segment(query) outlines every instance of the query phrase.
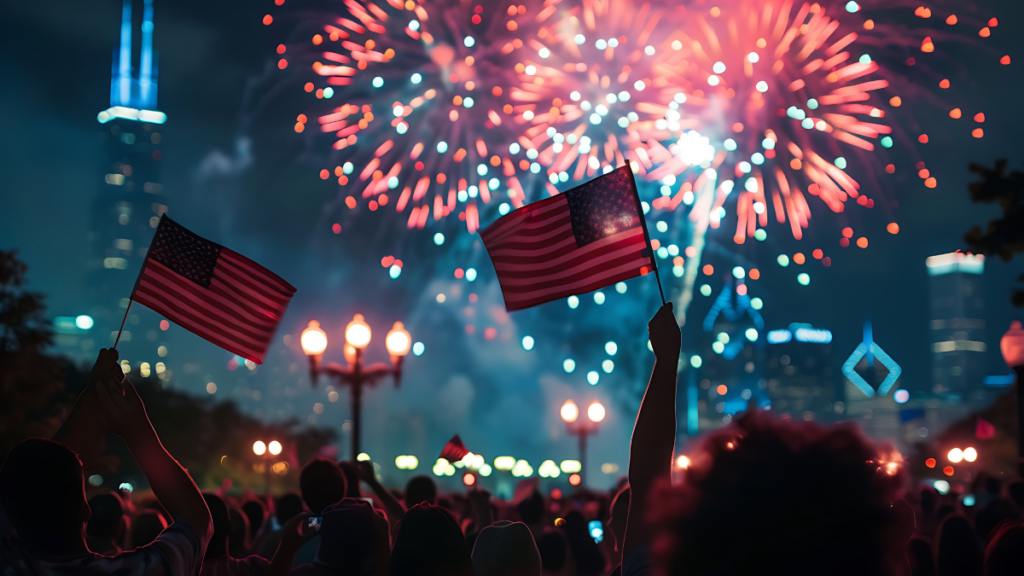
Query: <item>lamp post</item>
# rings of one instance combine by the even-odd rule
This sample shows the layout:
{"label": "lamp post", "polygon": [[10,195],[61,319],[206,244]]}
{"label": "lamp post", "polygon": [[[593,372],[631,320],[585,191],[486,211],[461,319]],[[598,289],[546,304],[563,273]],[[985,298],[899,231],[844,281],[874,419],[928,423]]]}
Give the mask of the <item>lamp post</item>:
{"label": "lamp post", "polygon": [[566,423],[568,433],[578,437],[579,445],[579,458],[581,466],[580,475],[581,480],[580,485],[585,485],[585,480],[587,468],[587,440],[588,436],[597,432],[600,423],[605,417],[606,411],[603,405],[597,401],[592,402],[587,410],[587,420],[579,420],[579,407],[570,399],[563,404],[560,410],[560,416]]}
{"label": "lamp post", "polygon": [[276,456],[280,454],[282,450],[282,445],[276,440],[271,440],[268,445],[261,440],[257,440],[253,445],[253,452],[258,456],[263,456],[264,460],[266,476],[266,493],[269,498],[271,492],[271,456]]}
{"label": "lamp post", "polygon": [[1009,367],[1013,369],[1016,377],[1017,407],[1018,419],[1017,423],[1018,429],[1018,474],[1024,477],[1024,391],[1022,391],[1022,377],[1024,377],[1024,330],[1020,321],[1013,321],[1009,330],[1001,337],[1000,347],[1003,358]]}
{"label": "lamp post", "polygon": [[348,385],[351,392],[353,429],[351,446],[353,459],[360,453],[361,409],[363,387],[375,385],[381,378],[390,375],[394,377],[396,389],[400,384],[403,360],[412,347],[410,335],[401,322],[396,322],[385,338],[385,343],[391,357],[392,367],[380,362],[364,367],[363,354],[371,339],[372,331],[361,314],[356,314],[345,330],[346,343],[344,350],[347,367],[333,362],[321,367],[322,356],[328,345],[327,335],[314,319],[302,333],[300,341],[303,351],[310,359],[310,375],[314,388],[321,374],[333,378],[339,386]]}

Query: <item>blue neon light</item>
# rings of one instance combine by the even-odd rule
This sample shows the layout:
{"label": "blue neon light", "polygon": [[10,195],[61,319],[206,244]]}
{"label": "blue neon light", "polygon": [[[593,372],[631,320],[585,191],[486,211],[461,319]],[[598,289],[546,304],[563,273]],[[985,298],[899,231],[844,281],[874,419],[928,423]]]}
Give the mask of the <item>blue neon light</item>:
{"label": "blue neon light", "polygon": [[723,288],[704,320],[702,326],[705,332],[713,331],[714,324],[720,314],[724,315],[728,321],[734,323],[745,314],[749,314],[752,320],[759,331],[764,330],[764,322],[760,313],[752,307],[750,297],[746,294],[740,295],[736,294],[734,299],[733,285],[732,281]]}
{"label": "blue neon light", "polygon": [[[856,365],[869,351],[869,346],[862,341],[842,366],[842,373],[869,398],[875,396],[875,391],[855,370]],[[879,361],[890,371],[879,387],[877,393],[884,397],[902,373],[902,368],[875,343],[870,343],[870,350]]]}
{"label": "blue neon light", "polygon": [[97,118],[100,123],[105,123],[117,118],[145,122],[161,124],[166,121],[166,115],[156,110],[157,104],[157,63],[153,49],[153,0],[144,0],[141,47],[138,72],[133,74],[132,57],[132,0],[123,1],[119,48],[114,50],[112,72],[110,98],[110,108],[99,113]]}

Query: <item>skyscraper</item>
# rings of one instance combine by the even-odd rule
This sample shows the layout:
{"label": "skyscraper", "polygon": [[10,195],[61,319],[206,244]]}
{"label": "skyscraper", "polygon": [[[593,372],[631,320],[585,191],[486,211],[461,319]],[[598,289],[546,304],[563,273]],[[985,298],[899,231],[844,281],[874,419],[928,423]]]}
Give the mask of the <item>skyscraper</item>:
{"label": "skyscraper", "polygon": [[[167,210],[160,181],[161,135],[159,128],[166,120],[166,114],[157,111],[157,63],[153,48],[153,0],[143,0],[138,66],[132,64],[133,40],[132,0],[123,0],[119,48],[114,49],[109,108],[98,113],[97,120],[102,126],[99,138],[99,169],[97,179],[98,190],[91,209],[89,239],[90,247],[89,274],[91,313],[95,319],[98,344],[106,347],[114,342],[106,336],[117,330],[135,279],[160,216]],[[122,338],[130,341],[130,326],[125,326],[129,333]]]}
{"label": "skyscraper", "polygon": [[842,390],[834,384],[832,361],[832,335],[829,330],[817,328],[805,323],[792,323],[788,329],[771,330],[766,334],[767,354],[763,374],[767,381],[767,393],[773,411],[782,414],[788,414],[797,419],[811,419],[829,421],[839,419],[844,410]]}
{"label": "skyscraper", "polygon": [[937,394],[955,394],[964,397],[982,389],[984,375],[984,362],[986,347],[984,340],[984,302],[982,288],[982,276],[984,269],[984,256],[954,252],[927,258],[926,265],[930,280],[931,314],[930,329],[933,360],[933,391]]}

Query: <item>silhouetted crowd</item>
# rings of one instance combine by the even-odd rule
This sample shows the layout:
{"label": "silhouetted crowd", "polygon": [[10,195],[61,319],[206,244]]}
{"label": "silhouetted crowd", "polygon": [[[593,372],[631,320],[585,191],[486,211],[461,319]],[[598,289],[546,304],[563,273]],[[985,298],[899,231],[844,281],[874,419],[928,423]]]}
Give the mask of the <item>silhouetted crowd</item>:
{"label": "silhouetted crowd", "polygon": [[[785,575],[984,576],[1024,575],[1024,481],[982,477],[973,486],[975,505],[967,507],[955,492],[943,495],[930,488],[911,489],[898,453],[867,439],[855,426],[793,422],[751,409],[688,450],[689,467],[673,470],[676,376],[681,336],[669,303],[650,321],[649,332],[656,363],[633,430],[628,474],[610,492],[541,493],[536,478],[520,481],[511,499],[498,499],[482,489],[442,495],[428,476],[416,476],[400,491],[380,485],[371,462],[336,462],[318,457],[302,467],[299,492],[264,499],[247,490],[242,496],[201,492],[183,467],[163,447],[132,384],[122,375],[115,350],[101,350],[88,387],[53,439],[31,438],[14,447],[0,469],[0,568],[8,574],[214,575],[497,576],[628,576],[654,574],[709,576]],[[101,493],[87,499],[82,465],[97,459],[107,430],[122,437],[145,474],[153,495],[142,499],[127,491]]]}

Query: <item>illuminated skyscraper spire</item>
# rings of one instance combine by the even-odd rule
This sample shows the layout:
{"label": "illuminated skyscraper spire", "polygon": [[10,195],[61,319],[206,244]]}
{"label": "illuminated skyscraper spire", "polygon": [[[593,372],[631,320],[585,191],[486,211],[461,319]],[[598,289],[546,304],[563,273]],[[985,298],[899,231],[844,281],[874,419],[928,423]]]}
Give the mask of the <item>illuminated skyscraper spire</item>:
{"label": "illuminated skyscraper spire", "polygon": [[152,46],[154,26],[153,21],[153,0],[144,0],[140,56],[137,74],[133,73],[132,58],[132,0],[124,0],[120,33],[120,46],[114,53],[111,86],[110,108],[98,114],[99,123],[105,123],[115,118],[120,118],[161,124],[166,121],[166,115],[156,110],[157,96],[157,68]]}

